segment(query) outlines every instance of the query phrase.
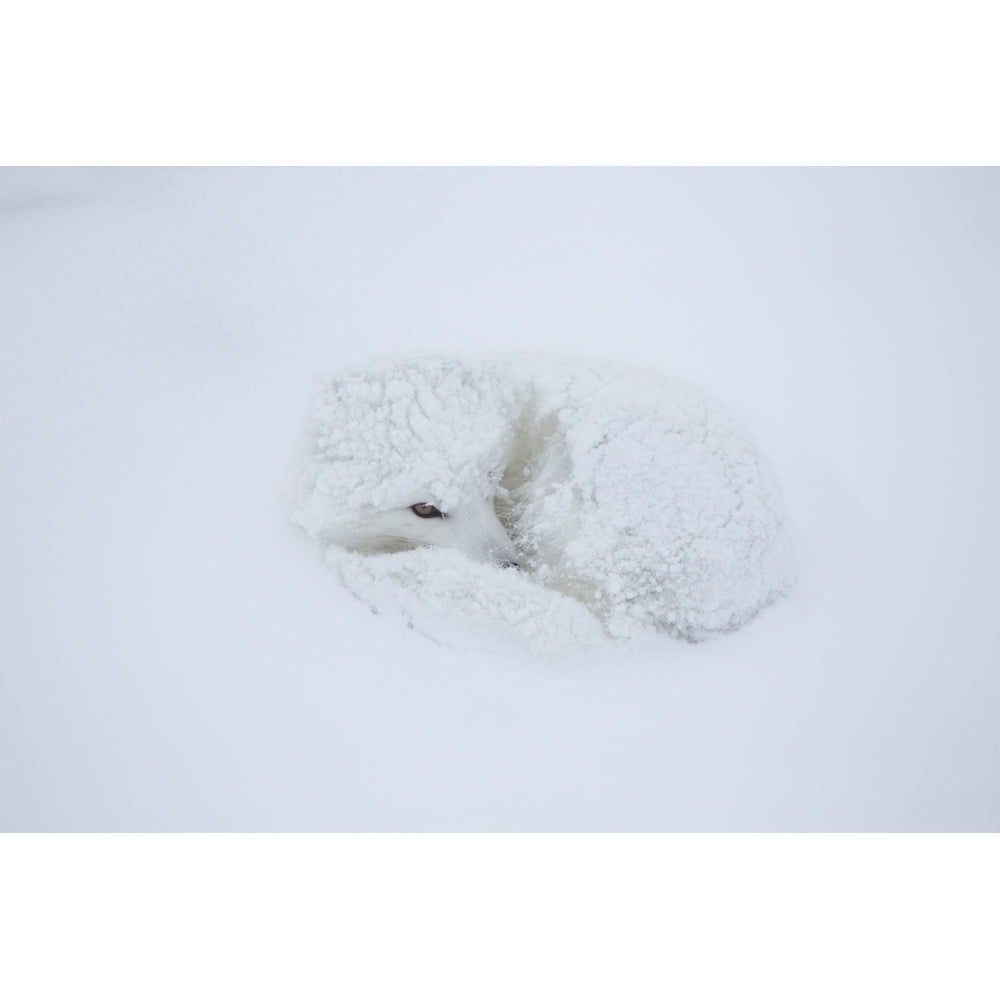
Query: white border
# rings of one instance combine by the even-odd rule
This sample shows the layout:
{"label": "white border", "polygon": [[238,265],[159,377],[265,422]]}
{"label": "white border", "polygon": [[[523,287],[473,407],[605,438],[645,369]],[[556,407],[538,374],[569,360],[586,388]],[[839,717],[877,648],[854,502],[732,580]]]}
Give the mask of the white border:
{"label": "white border", "polygon": [[805,4],[791,0],[585,3],[516,0],[502,6],[443,0],[254,4],[201,0],[152,5],[100,0],[83,5],[60,0],[13,5],[0,38],[0,92],[4,114],[0,163],[253,164],[692,164],[997,163],[994,96],[1000,90],[991,7],[977,0],[915,5],[892,0],[858,0]]}
{"label": "white border", "polygon": [[200,997],[238,996],[451,997],[853,997],[918,996],[995,997],[999,986],[994,905],[1000,885],[996,836],[989,835],[815,836],[771,835],[262,835],[38,836],[8,835],[0,838],[0,934],[4,943],[0,988],[3,996]]}

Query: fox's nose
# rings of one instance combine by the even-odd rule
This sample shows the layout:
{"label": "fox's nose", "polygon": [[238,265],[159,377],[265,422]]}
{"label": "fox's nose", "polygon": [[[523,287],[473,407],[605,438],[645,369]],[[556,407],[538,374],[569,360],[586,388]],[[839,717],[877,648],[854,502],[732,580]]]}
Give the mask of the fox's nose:
{"label": "fox's nose", "polygon": [[501,568],[509,568],[520,569],[519,563],[505,560],[500,563]]}

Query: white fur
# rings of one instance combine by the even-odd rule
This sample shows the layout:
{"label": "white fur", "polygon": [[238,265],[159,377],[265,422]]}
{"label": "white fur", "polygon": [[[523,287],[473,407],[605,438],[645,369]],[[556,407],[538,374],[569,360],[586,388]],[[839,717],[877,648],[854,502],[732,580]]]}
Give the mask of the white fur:
{"label": "white fur", "polygon": [[[653,627],[694,639],[737,627],[790,586],[793,570],[782,508],[773,476],[749,438],[723,408],[690,386],[658,376],[594,362],[533,358],[488,362],[420,358],[376,365],[326,378],[318,386],[310,415],[293,518],[321,543],[373,555],[425,546],[451,548],[477,560],[518,566],[531,580],[582,601],[613,635],[631,635]],[[445,516],[421,519],[410,507],[430,503]]]}

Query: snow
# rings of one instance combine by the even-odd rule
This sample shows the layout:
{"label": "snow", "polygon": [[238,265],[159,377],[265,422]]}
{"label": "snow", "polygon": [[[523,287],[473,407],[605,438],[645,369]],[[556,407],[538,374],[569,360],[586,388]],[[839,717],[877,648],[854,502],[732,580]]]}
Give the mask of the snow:
{"label": "snow", "polygon": [[[3,829],[662,830],[685,829],[995,829],[1000,821],[996,588],[997,343],[1000,186],[996,171],[444,171],[54,170],[6,168],[0,175],[0,419],[4,458],[0,680],[0,825]],[[603,358],[683,383],[721,403],[773,469],[791,525],[797,583],[742,627],[695,644],[649,630],[610,637],[578,601],[521,574],[428,548],[373,557],[322,549],[289,518],[288,483],[300,468],[294,448],[317,374],[368,371],[373,359],[475,353]],[[633,474],[638,456],[623,447],[618,471]],[[606,420],[607,406],[575,411]]]}

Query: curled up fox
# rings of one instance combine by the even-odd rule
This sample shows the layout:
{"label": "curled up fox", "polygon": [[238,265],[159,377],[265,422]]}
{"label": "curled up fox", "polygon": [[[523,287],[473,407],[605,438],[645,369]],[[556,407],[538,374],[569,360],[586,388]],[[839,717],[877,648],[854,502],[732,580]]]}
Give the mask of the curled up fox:
{"label": "curled up fox", "polygon": [[657,629],[693,641],[736,628],[789,589],[794,575],[786,520],[775,477],[746,431],[726,409],[687,383],[605,362],[531,356],[490,360],[425,357],[382,362],[326,376],[317,382],[306,423],[291,517],[319,543],[378,557],[417,547],[453,548],[473,560],[490,562],[581,602],[613,637]]}

